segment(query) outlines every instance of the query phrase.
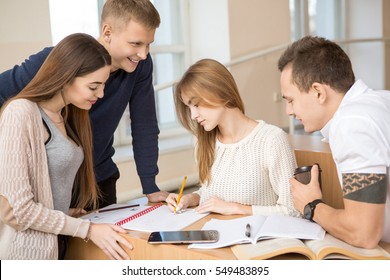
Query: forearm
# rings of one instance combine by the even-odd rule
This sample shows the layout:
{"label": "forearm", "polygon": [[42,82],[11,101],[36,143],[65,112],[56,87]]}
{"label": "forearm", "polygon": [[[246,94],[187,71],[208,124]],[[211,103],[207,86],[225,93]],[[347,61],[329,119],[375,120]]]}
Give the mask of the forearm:
{"label": "forearm", "polygon": [[[7,198],[1,195],[0,198],[0,220],[4,223],[18,231],[23,231],[28,229],[55,234],[61,234],[81,237],[85,237],[88,226],[86,228],[86,232],[83,225],[74,222],[82,219],[79,219],[68,217],[68,219],[61,219],[65,215],[61,212],[46,208],[30,201],[24,204],[25,211],[20,211],[15,214],[15,207],[12,207]],[[67,220],[73,220],[73,222],[70,221]],[[90,221],[84,221],[88,223]]]}
{"label": "forearm", "polygon": [[252,206],[248,205],[238,204],[240,203],[235,203],[233,209],[234,209],[232,214],[249,215],[253,215],[253,213]]}
{"label": "forearm", "polygon": [[76,218],[68,216],[66,216],[65,219],[65,224],[63,228],[61,229],[60,234],[70,236],[82,238],[86,238],[91,224],[90,221],[81,219],[82,218]]}
{"label": "forearm", "polygon": [[257,206],[253,206],[254,213],[264,215],[274,214],[279,215],[299,216],[299,212],[295,208],[291,196],[289,179],[293,176],[296,166],[296,162],[294,153],[290,145],[286,134],[280,133],[274,142],[273,149],[269,150],[274,152],[270,154],[271,163],[270,165],[269,178],[271,183],[272,189],[277,196],[276,204],[264,206],[265,205]]}
{"label": "forearm", "polygon": [[366,248],[372,248],[377,245],[381,238],[383,228],[384,212],[384,204],[383,207],[376,205],[364,204],[348,201],[345,209],[335,209],[323,203],[317,205],[313,219],[317,223],[321,225],[328,233],[354,246]]}
{"label": "forearm", "polygon": [[344,210],[337,210],[325,205],[321,204],[316,218],[321,225],[329,232],[337,237],[344,240],[353,245],[361,247],[370,248],[374,247],[381,240],[384,224],[384,213],[387,191],[386,174],[374,173],[342,173],[343,182]]}
{"label": "forearm", "polygon": [[194,207],[199,205],[200,197],[197,193],[190,193],[192,194],[187,194],[186,197],[188,203],[188,207]]}

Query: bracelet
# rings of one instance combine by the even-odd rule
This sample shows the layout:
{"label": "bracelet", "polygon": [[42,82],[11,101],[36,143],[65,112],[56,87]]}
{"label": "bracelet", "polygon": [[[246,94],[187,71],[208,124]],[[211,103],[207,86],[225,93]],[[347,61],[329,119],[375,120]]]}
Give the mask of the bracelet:
{"label": "bracelet", "polygon": [[86,243],[91,239],[88,237],[90,233],[90,230],[92,225],[91,223],[88,229],[87,236],[83,239],[85,243],[86,241]]}

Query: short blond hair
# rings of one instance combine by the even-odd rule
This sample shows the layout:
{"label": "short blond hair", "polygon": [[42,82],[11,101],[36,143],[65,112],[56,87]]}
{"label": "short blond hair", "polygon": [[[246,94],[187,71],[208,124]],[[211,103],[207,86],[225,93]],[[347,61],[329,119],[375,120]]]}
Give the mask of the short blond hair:
{"label": "short blond hair", "polygon": [[107,23],[113,24],[116,23],[123,24],[127,24],[131,19],[141,24],[145,27],[149,29],[155,29],[159,27],[160,23],[160,17],[158,12],[152,3],[148,0],[107,0],[103,8],[101,19],[101,24],[103,25]]}

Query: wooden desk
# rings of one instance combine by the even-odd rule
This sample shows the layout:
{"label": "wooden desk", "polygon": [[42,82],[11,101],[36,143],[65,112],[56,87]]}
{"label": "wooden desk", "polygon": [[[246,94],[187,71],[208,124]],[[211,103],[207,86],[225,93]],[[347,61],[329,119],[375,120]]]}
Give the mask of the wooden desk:
{"label": "wooden desk", "polygon": [[[203,250],[199,249],[187,249],[188,245],[182,245],[166,244],[156,245],[148,244],[147,239],[150,233],[131,231],[126,235],[122,235],[133,244],[134,248],[133,250],[126,250],[132,260],[237,260],[230,247],[215,249],[207,249]],[[92,241],[86,242],[79,238],[71,238],[69,244],[66,256],[66,259],[71,260],[107,260],[107,257]],[[185,229],[201,229],[205,222],[209,221],[211,218],[226,219],[238,218],[240,215],[230,216],[224,216],[217,214],[210,214],[210,215],[188,227]],[[305,259],[302,255],[296,254],[287,254],[273,258],[276,260],[300,260]],[[381,242],[379,245],[390,253],[390,243]]]}
{"label": "wooden desk", "polygon": [[[187,249],[188,245],[183,244],[179,245],[169,244],[154,245],[146,243],[149,233],[143,232],[130,231],[127,235],[123,235],[134,245],[134,250],[129,250],[127,251],[132,259],[145,260],[160,260],[164,259],[181,260],[217,260],[224,259],[228,260],[237,259],[229,247],[209,250],[193,249]],[[97,260],[108,259],[104,253],[92,242],[86,242],[79,238],[71,238],[69,244],[66,256],[67,259],[75,260],[80,259]],[[185,229],[201,229],[204,224],[212,218],[225,219],[230,219],[240,217],[238,216],[224,216],[217,214],[211,214],[200,220]]]}

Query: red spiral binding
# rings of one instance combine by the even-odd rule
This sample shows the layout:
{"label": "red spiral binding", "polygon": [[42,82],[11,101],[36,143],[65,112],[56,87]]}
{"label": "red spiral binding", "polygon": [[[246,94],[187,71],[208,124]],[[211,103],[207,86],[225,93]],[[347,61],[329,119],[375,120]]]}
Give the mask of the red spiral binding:
{"label": "red spiral binding", "polygon": [[122,225],[140,217],[150,212],[163,205],[163,203],[159,203],[135,214],[128,217],[120,221],[115,223],[115,225],[121,226]]}

